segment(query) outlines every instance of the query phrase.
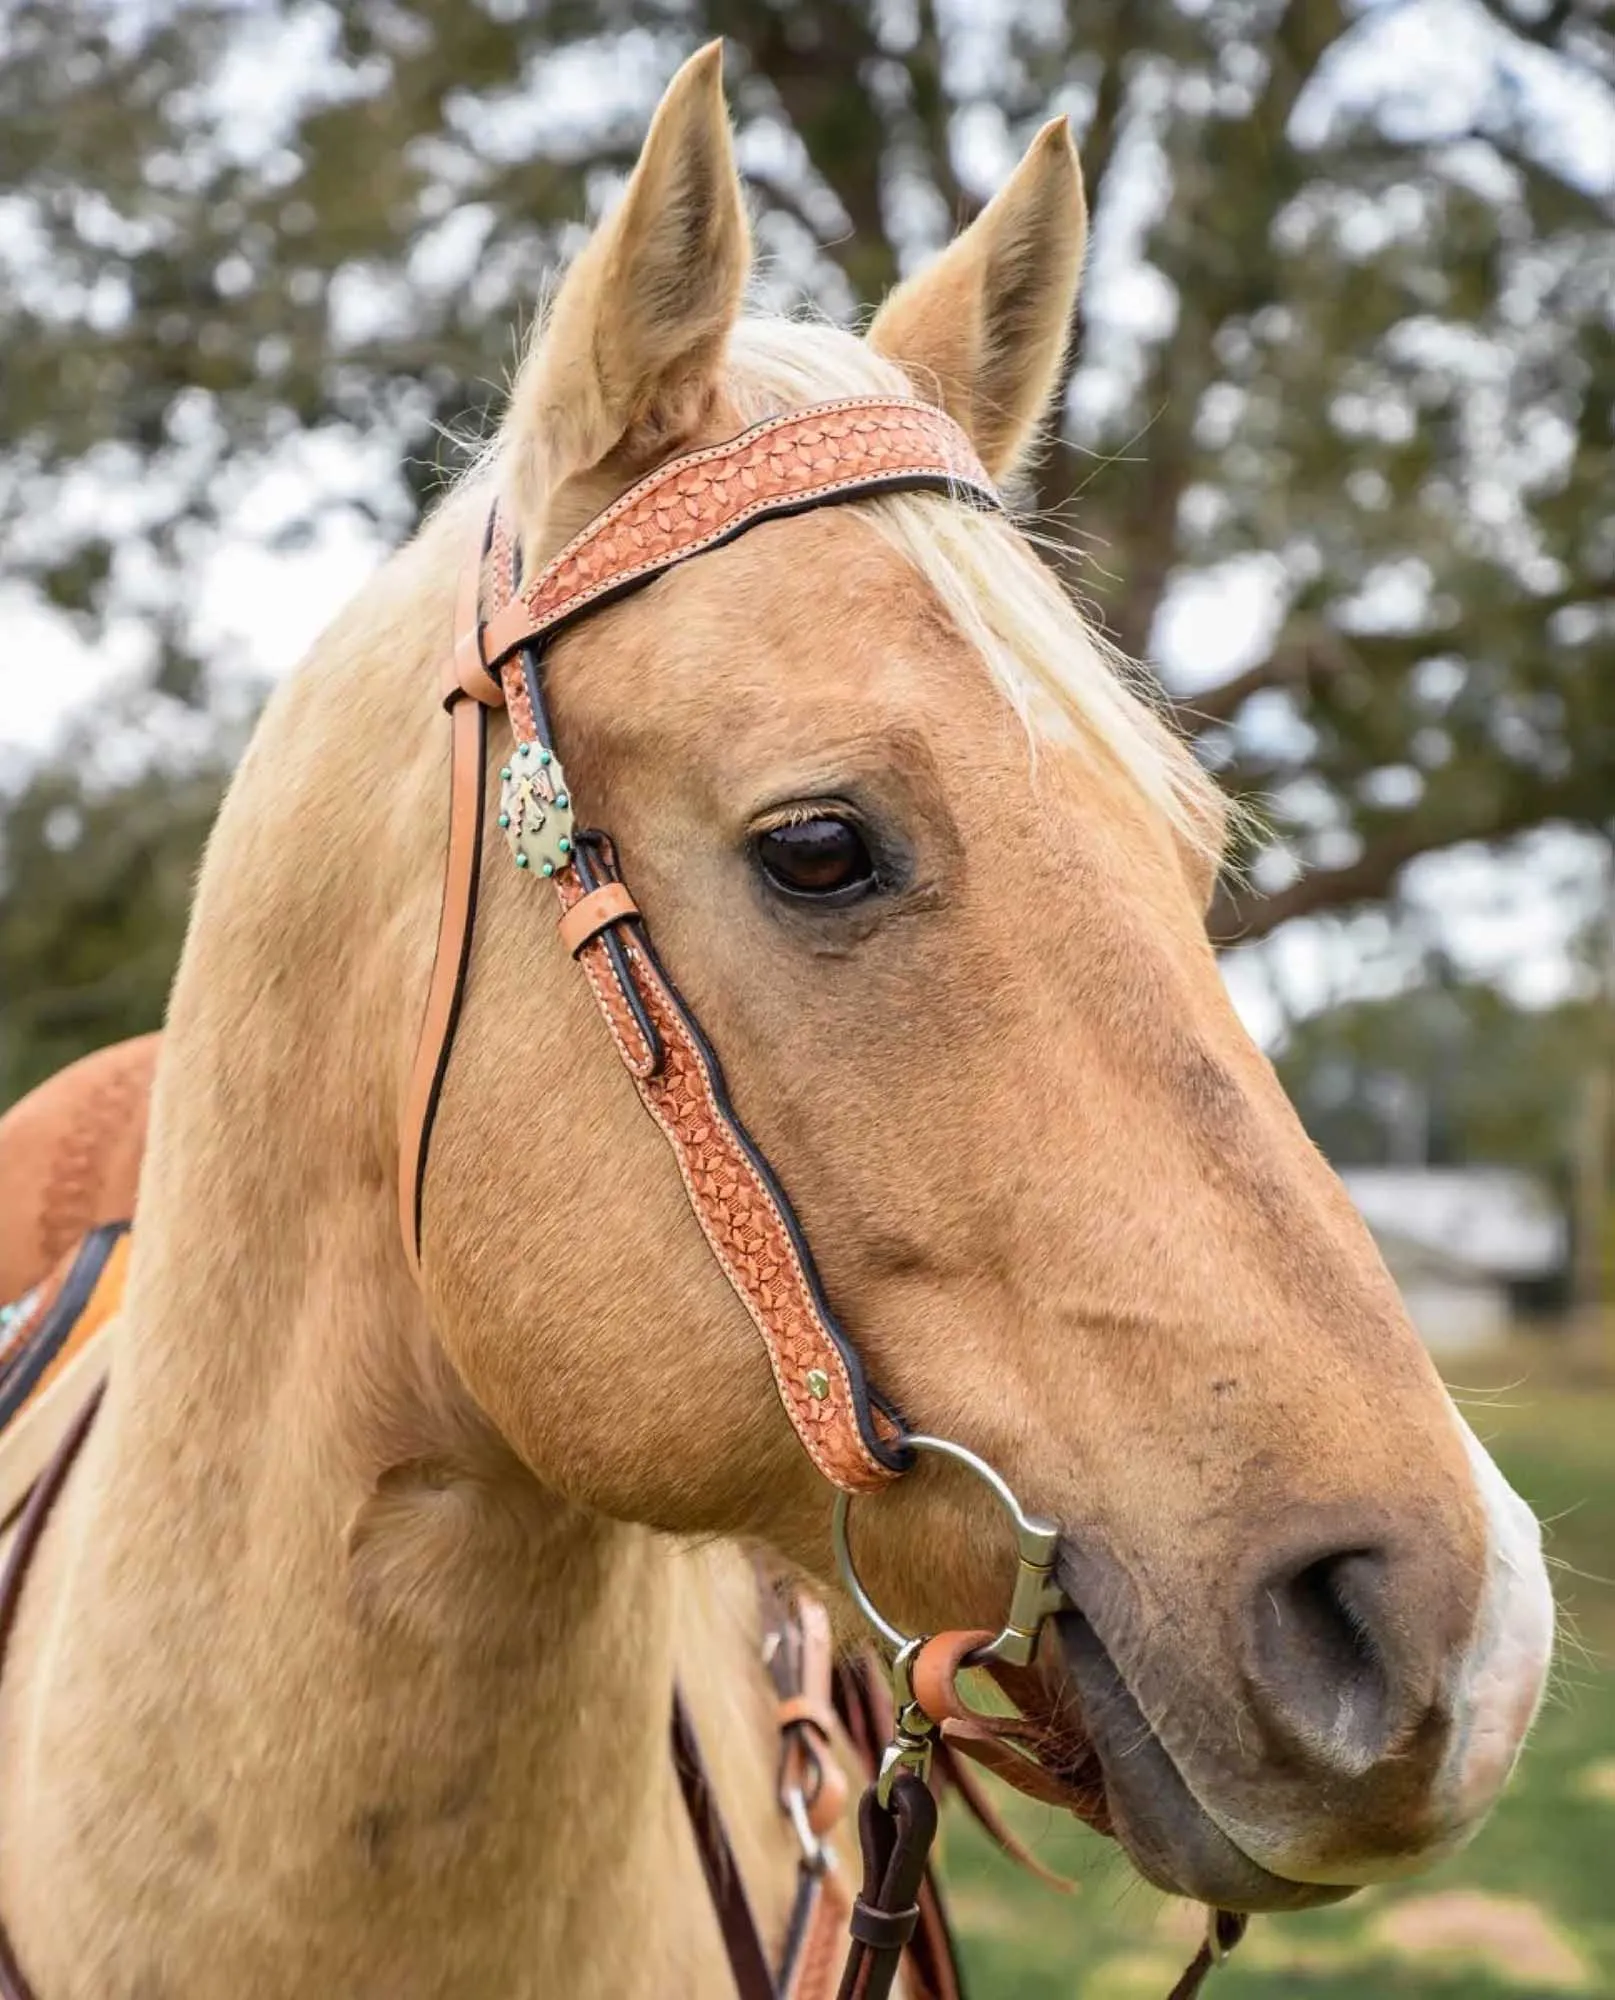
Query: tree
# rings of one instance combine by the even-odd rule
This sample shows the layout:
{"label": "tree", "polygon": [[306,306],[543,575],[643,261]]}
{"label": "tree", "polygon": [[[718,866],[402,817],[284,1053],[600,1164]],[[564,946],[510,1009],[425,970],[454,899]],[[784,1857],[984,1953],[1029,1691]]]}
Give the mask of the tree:
{"label": "tree", "polygon": [[[0,880],[0,966],[5,968],[4,1004],[0,1011],[0,1107],[82,1053],[160,1024],[190,901],[196,864],[219,801],[231,747],[228,741],[200,752],[145,761],[136,772],[100,769],[91,755],[49,762],[34,773],[7,806]],[[118,736],[117,718],[107,717],[99,734]]]}
{"label": "tree", "polygon": [[1294,1024],[1275,1058],[1281,1079],[1314,1139],[1338,1166],[1499,1164],[1532,1168],[1552,1179],[1567,1198],[1579,1146],[1588,1075],[1607,1041],[1607,1009],[1601,997],[1591,993],[1537,1009],[1516,1006],[1490,985],[1466,980],[1438,963],[1428,981],[1386,997],[1350,1001]]}
{"label": "tree", "polygon": [[[1072,532],[1061,560],[1128,650],[1145,651],[1194,580],[1255,564],[1272,585],[1272,629],[1257,655],[1214,684],[1178,689],[1177,712],[1202,754],[1236,793],[1265,802],[1267,835],[1239,857],[1212,912],[1219,938],[1256,937],[1296,916],[1384,896],[1409,860],[1460,839],[1501,840],[1547,821],[1601,825],[1615,792],[1615,231],[1608,190],[1591,185],[1563,130],[1615,124],[1615,35],[1598,0],[1050,0],[986,11],[958,0],[15,0],[0,30],[0,543],[8,566],[90,630],[132,609],[151,634],[151,673],[174,696],[204,705],[208,690],[178,581],[216,534],[242,470],[309,438],[353,446],[345,489],[316,505],[353,509],[402,536],[443,473],[442,429],[477,430],[513,359],[511,329],[631,158],[648,106],[675,62],[708,35],[729,37],[729,74],[772,289],[843,315],[864,310],[914,260],[969,218],[1041,117],[1070,110],[1079,132],[1096,221],[1079,369],[1032,498]],[[1474,89],[1433,91],[1456,36]],[[16,854],[7,862],[8,898],[27,893]]]}

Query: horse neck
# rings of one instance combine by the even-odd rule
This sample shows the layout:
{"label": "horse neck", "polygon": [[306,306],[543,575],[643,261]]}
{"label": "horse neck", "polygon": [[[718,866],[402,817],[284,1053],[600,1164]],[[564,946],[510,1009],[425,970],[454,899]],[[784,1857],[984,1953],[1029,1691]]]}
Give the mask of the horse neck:
{"label": "horse neck", "polygon": [[735,1553],[681,1554],[646,1530],[601,1520],[541,1489],[480,1417],[443,1360],[394,1234],[397,995],[422,974],[420,936],[437,891],[429,880],[393,924],[362,923],[355,858],[333,851],[320,884],[274,859],[291,814],[320,819],[362,771],[264,775],[288,749],[295,690],[265,725],[215,838],[169,1023],[131,1274],[104,1410],[33,1578],[0,1698],[0,1905],[42,1992],[140,1990],[140,1979],[205,2000],[242,1991],[539,1992],[565,1962],[572,1992],[721,1991],[717,1941],[666,1744],[674,1677],[687,1684],[741,1842],[767,1880],[777,1880],[747,1573]]}

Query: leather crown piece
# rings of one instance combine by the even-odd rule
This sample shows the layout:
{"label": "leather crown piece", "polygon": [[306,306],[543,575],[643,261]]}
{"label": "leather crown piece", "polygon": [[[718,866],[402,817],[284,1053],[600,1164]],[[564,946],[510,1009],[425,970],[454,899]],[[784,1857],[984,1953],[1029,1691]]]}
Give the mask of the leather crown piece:
{"label": "leather crown piece", "polygon": [[[655,953],[606,835],[579,829],[544,707],[540,648],[568,623],[762,522],[825,504],[908,490],[942,491],[978,508],[997,509],[1001,502],[963,431],[941,410],[909,398],[860,397],[819,404],[757,424],[730,440],[674,458],[623,493],[521,588],[516,538],[497,510],[479,531],[461,574],[453,649],[443,668],[441,692],[453,724],[449,849],[435,960],[402,1122],[399,1204],[406,1255],[419,1268],[424,1167],[469,962],[483,832],[487,710],[506,706],[515,744],[501,775],[500,825],[518,867],[551,879],[560,905],[562,942],[583,968],[613,1041],[647,1109],[671,1145],[694,1212],[717,1261],[762,1336],[783,1405],[814,1465],[840,1489],[877,1489],[909,1464],[897,1416],[869,1391],[857,1351],[835,1318],[789,1201],[732,1107],[717,1056]],[[491,569],[491,605],[483,606],[483,570]]]}

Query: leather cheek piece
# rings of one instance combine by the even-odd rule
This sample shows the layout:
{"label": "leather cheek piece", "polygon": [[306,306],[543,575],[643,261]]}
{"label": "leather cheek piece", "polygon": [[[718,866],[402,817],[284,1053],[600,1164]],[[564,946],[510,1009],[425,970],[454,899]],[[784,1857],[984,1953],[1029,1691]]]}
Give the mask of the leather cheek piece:
{"label": "leather cheek piece", "polygon": [[[852,1491],[876,1491],[895,1475],[868,1450],[859,1425],[850,1370],[819,1310],[789,1229],[722,1106],[708,1058],[655,965],[637,943],[625,938],[626,960],[638,997],[660,1040],[664,1061],[655,1066],[631,1017],[598,933],[579,948],[579,957],[615,1045],[650,1113],[673,1150],[691,1207],[717,1262],[761,1335],[782,1403],[810,1459],[833,1485]],[[556,875],[554,889],[564,909],[571,910],[586,899],[573,868]]]}

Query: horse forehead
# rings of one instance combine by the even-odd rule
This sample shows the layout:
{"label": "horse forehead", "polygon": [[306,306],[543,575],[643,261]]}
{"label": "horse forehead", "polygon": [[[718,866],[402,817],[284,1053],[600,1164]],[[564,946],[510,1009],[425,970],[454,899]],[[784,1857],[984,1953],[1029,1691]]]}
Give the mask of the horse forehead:
{"label": "horse forehead", "polygon": [[959,693],[972,677],[990,694],[990,676],[916,567],[857,506],[840,506],[762,525],[680,567],[623,607],[623,630],[649,694],[698,699],[710,690],[777,689],[806,700],[909,697],[916,704],[945,685]]}

